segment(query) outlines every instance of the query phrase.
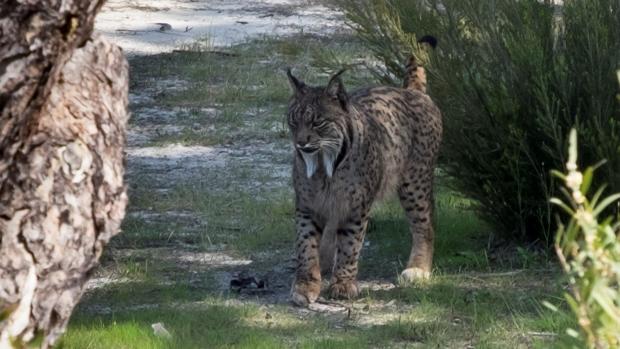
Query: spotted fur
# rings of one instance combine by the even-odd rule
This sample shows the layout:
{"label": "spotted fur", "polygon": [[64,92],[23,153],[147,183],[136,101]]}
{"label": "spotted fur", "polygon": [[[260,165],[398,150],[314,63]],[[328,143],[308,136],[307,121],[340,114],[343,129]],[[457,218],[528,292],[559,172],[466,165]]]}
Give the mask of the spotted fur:
{"label": "spotted fur", "polygon": [[330,295],[337,298],[355,298],[359,291],[356,279],[358,271],[357,263],[363,244],[372,204],[389,193],[396,192],[409,220],[413,245],[407,267],[401,275],[406,281],[429,276],[431,271],[434,233],[432,223],[433,199],[433,176],[442,133],[441,113],[419,83],[405,83],[406,88],[388,87],[374,87],[347,93],[340,78],[341,71],[331,78],[326,87],[311,87],[293,76],[289,69],[288,76],[294,91],[288,110],[288,121],[295,149],[293,180],[296,197],[296,272],[291,294],[293,302],[299,305],[306,305],[315,301],[321,290],[321,265],[333,265],[331,272]]}

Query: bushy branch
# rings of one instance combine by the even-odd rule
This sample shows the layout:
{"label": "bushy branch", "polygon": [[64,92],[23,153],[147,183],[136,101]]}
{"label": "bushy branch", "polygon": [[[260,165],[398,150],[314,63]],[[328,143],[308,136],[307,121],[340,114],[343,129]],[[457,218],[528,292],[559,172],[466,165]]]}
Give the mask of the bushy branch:
{"label": "bushy branch", "polygon": [[613,77],[620,64],[620,3],[616,0],[565,0],[562,6],[536,0],[490,0],[335,0],[344,11],[351,26],[382,64],[370,68],[381,83],[400,84],[404,58],[412,52],[421,55],[414,39],[428,33],[439,37],[439,48],[428,59],[429,92],[444,113],[445,134],[441,160],[442,167],[453,177],[457,189],[477,201],[481,216],[506,237],[516,239],[541,240],[551,244],[555,225],[548,200],[555,192],[548,172],[567,163],[562,153],[566,143],[565,136],[575,124],[580,130],[583,146],[582,157],[590,163],[603,158],[609,161],[600,171],[600,181],[608,183],[613,190],[620,190],[620,104],[616,100],[617,86]]}
{"label": "bushy branch", "polygon": [[570,292],[565,295],[581,329],[581,334],[574,330],[567,330],[569,335],[581,339],[588,348],[620,348],[620,250],[620,221],[609,218],[602,218],[606,208],[620,200],[620,193],[606,197],[602,195],[604,187],[592,195],[589,194],[595,167],[587,168],[583,173],[579,171],[577,164],[577,132],[573,130],[570,137],[569,156],[566,166],[566,173],[554,172],[555,176],[561,179],[564,184],[563,192],[566,199],[554,198],[550,201],[570,215],[568,225],[560,224],[556,236],[555,248],[564,270],[569,275]]}

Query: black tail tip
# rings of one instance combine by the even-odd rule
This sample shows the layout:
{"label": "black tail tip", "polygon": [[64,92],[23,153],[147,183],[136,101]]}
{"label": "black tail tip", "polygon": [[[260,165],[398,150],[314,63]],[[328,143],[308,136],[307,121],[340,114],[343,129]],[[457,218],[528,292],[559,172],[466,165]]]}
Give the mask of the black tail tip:
{"label": "black tail tip", "polygon": [[435,37],[431,35],[426,35],[421,38],[418,41],[419,44],[425,43],[429,45],[434,49],[437,47],[438,43],[438,39]]}

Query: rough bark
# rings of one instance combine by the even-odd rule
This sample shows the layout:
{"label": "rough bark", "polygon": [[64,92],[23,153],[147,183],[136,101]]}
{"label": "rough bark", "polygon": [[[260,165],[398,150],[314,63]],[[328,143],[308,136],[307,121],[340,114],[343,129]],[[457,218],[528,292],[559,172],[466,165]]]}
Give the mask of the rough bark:
{"label": "rough bark", "polygon": [[51,346],[64,331],[72,310],[80,298],[84,284],[110,238],[118,232],[127,201],[123,177],[123,154],[127,109],[128,67],[121,50],[92,33],[95,15],[104,1],[54,0],[3,0],[0,4],[0,348],[18,346],[39,337],[43,348]]}

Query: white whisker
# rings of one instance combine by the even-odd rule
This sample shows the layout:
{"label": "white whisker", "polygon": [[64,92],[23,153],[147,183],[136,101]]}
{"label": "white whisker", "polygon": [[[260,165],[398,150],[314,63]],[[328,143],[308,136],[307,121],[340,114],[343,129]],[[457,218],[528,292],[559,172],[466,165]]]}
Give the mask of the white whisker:
{"label": "white whisker", "polygon": [[333,174],[334,168],[334,164],[336,157],[337,153],[330,152],[324,151],[323,154],[323,163],[327,176],[331,178]]}
{"label": "white whisker", "polygon": [[323,140],[321,143],[322,155],[323,165],[325,169],[327,176],[331,178],[333,175],[335,162],[338,155],[342,146],[342,140],[329,139],[331,140]]}
{"label": "white whisker", "polygon": [[318,165],[318,151],[316,151],[312,153],[301,152],[302,157],[306,166],[306,170],[307,178],[311,178],[314,173],[316,172]]}

